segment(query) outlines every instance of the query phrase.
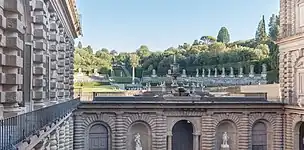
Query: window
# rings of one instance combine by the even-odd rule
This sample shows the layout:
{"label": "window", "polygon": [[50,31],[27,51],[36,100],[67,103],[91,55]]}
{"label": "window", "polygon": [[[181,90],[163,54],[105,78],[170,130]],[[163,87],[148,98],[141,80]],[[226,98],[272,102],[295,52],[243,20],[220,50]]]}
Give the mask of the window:
{"label": "window", "polygon": [[100,124],[96,124],[91,127],[89,131],[89,150],[108,150],[108,133],[107,129],[104,125]]}
{"label": "window", "polygon": [[259,122],[257,123],[253,126],[252,133],[252,150],[267,150],[267,130],[266,126],[263,122]]}

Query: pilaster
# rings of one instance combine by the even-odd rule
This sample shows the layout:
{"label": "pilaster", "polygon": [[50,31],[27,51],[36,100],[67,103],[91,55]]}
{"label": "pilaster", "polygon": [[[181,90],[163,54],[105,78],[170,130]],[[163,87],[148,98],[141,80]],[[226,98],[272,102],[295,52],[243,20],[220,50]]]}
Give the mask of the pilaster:
{"label": "pilaster", "polygon": [[64,76],[65,58],[65,51],[66,47],[65,38],[65,32],[62,24],[59,20],[59,43],[57,59],[58,59],[57,64],[58,67],[57,72],[57,97],[59,101],[63,102],[64,100]]}
{"label": "pilaster", "polygon": [[59,129],[59,145],[58,143],[59,147],[58,150],[65,150],[65,135],[66,137],[65,132],[65,124],[66,126],[65,122],[63,123],[62,123]]}
{"label": "pilaster", "polygon": [[283,140],[284,136],[283,125],[283,119],[281,119],[285,116],[284,115],[280,113],[277,113],[275,120],[275,124],[273,134],[274,134],[273,143],[273,150],[282,150],[283,148]]}
{"label": "pilaster", "polygon": [[47,48],[46,39],[47,41],[47,18],[45,14],[47,13],[47,9],[46,4],[43,0],[31,0],[30,2],[32,11],[33,23],[34,36],[33,57],[33,97],[32,97],[34,101],[34,109],[38,109],[44,107],[45,107],[44,100],[46,97],[44,89],[46,85],[46,83],[44,77],[46,74],[46,69],[44,66],[46,59],[45,55]]}
{"label": "pilaster", "polygon": [[57,16],[55,12],[50,12],[50,16],[49,23],[50,21],[49,36],[48,47],[50,55],[50,99],[51,103],[55,104],[58,103],[57,96],[57,73],[58,65],[57,67],[58,55],[58,49],[59,37],[59,33],[58,24],[55,22],[58,20]]}
{"label": "pilaster", "polygon": [[154,140],[156,144],[157,145],[153,145],[153,149],[162,150],[166,150],[166,143],[167,145],[166,140],[167,142],[166,136],[167,135],[163,134],[167,132],[167,129],[166,116],[160,113],[160,114],[157,115],[156,120],[156,127]]}
{"label": "pilaster", "polygon": [[125,127],[123,117],[123,113],[118,113],[116,116],[115,127],[115,129],[116,133],[115,131],[114,147],[115,150],[121,150],[126,149],[125,142],[125,137],[124,133]]}
{"label": "pilaster", "polygon": [[83,120],[81,116],[77,114],[74,114],[74,132],[73,139],[74,137],[73,146],[74,150],[82,150],[86,149],[84,147],[85,138],[84,136],[85,134],[83,129],[82,131],[83,125]]}
{"label": "pilaster", "polygon": [[51,131],[50,138],[50,150],[57,150],[58,148],[58,137],[57,139],[58,130],[57,129],[55,130],[52,132]]}
{"label": "pilaster", "polygon": [[70,80],[69,82],[70,76],[70,55],[72,47],[71,40],[73,40],[66,35],[65,39],[66,45],[65,53],[64,66],[64,96],[65,100],[70,100]]}
{"label": "pilaster", "polygon": [[23,20],[21,20],[24,16],[24,12],[22,3],[18,0],[2,0],[0,3],[0,32],[1,36],[0,41],[0,89],[0,100],[4,107],[3,114],[4,112],[4,117],[8,117],[16,115],[24,111],[19,107],[18,103],[22,103],[22,93],[20,90],[23,83],[23,78],[21,70],[23,66],[23,59],[21,55],[23,51],[25,27]]}
{"label": "pilaster", "polygon": [[68,150],[73,150],[73,132],[74,134],[73,127],[73,117],[71,117],[73,116],[69,117],[69,134],[70,132],[69,137],[69,141],[68,144],[69,142],[69,146]]}
{"label": "pilaster", "polygon": [[238,149],[241,150],[248,150],[249,148],[249,137],[251,137],[249,133],[250,128],[251,129],[249,125],[249,113],[243,113],[242,117],[240,119],[241,126],[238,132],[239,132],[238,134],[239,138],[238,136],[239,141],[238,142],[239,144]]}
{"label": "pilaster", "polygon": [[65,120],[65,124],[64,122],[65,126],[64,124],[65,128],[65,136],[64,149],[67,150],[69,149],[70,133],[70,127],[68,126],[70,126],[69,122],[70,124],[69,120]]}
{"label": "pilaster", "polygon": [[212,150],[214,147],[215,128],[213,123],[212,114],[207,112],[206,114],[205,112],[201,118],[202,127],[201,144],[201,149],[204,150]]}

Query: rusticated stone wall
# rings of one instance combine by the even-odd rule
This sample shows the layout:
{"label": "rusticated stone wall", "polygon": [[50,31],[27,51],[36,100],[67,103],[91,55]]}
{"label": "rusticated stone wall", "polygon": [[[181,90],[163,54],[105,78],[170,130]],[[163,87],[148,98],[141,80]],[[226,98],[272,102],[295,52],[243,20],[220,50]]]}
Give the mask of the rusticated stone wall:
{"label": "rusticated stone wall", "polygon": [[[157,110],[145,109],[125,109],[117,112],[107,109],[95,109],[79,109],[74,114],[74,149],[88,149],[88,132],[92,124],[97,123],[101,123],[107,127],[111,133],[109,138],[110,142],[108,143],[110,148],[120,150],[129,150],[128,141],[133,139],[128,138],[129,130],[133,123],[139,122],[143,122],[148,125],[151,130],[152,136],[151,143],[152,150],[172,150],[172,130],[174,125],[181,120],[188,120],[193,126],[193,149],[196,150],[200,149],[209,150],[216,148],[215,144],[221,142],[222,139],[217,137],[216,134],[219,126],[223,123],[227,122],[234,126],[236,131],[232,137],[234,142],[230,146],[231,148],[239,150],[247,150],[252,148],[252,129],[256,123],[263,123],[267,129],[267,150],[281,150],[285,147],[288,149],[293,149],[294,139],[292,134],[294,130],[293,127],[298,122],[297,117],[290,117],[290,115],[285,115],[285,112],[281,108],[275,109],[269,109],[268,111],[256,109],[237,109],[232,110],[227,108],[218,108],[217,110],[199,109],[184,109],[182,110],[173,108]],[[297,116],[298,112],[293,114]]]}
{"label": "rusticated stone wall", "polygon": [[25,25],[24,22],[24,9],[21,0],[2,0],[0,3],[0,65],[0,106],[5,105],[3,110],[4,116],[9,116],[16,115],[22,111],[19,107],[19,103],[22,103],[22,94],[21,87],[23,80],[22,72],[23,62],[22,54],[24,42]]}

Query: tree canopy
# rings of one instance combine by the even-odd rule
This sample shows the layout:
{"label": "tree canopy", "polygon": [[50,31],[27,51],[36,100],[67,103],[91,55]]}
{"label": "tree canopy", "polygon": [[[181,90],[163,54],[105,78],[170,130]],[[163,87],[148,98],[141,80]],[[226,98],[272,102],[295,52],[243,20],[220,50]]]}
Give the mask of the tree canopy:
{"label": "tree canopy", "polygon": [[202,35],[199,39],[195,39],[190,43],[183,43],[174,47],[170,47],[163,51],[153,51],[146,45],[142,45],[133,52],[118,52],[114,50],[109,51],[106,47],[99,50],[93,50],[91,46],[83,47],[77,46],[75,52],[75,69],[81,68],[88,73],[93,71],[94,69],[98,69],[102,73],[108,73],[111,68],[113,63],[117,63],[124,64],[127,69],[132,70],[132,67],[136,67],[136,76],[140,77],[143,75],[150,75],[153,69],[156,69],[159,75],[165,75],[170,67],[170,65],[173,61],[173,55],[176,55],[177,62],[179,63],[181,69],[186,69],[187,73],[195,75],[197,68],[224,67],[247,67],[248,70],[244,69],[244,73],[249,72],[249,66],[251,64],[261,65],[262,63],[266,63],[269,69],[269,71],[278,69],[278,46],[273,42],[278,38],[279,24],[278,15],[272,15],[268,25],[268,36],[266,31],[264,15],[258,25],[255,38],[230,42],[230,35],[227,28],[223,27],[219,30],[217,38],[207,35]]}

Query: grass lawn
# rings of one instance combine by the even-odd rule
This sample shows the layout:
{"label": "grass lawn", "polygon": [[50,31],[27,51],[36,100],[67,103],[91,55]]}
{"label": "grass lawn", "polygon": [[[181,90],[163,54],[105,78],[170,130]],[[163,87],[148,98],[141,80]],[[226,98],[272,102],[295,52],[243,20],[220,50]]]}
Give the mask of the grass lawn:
{"label": "grass lawn", "polygon": [[122,91],[113,86],[109,85],[101,85],[103,86],[93,87],[85,87],[75,86],[74,89],[75,87],[75,92],[79,92],[77,91],[81,88],[83,89],[80,91],[85,92],[120,92]]}

